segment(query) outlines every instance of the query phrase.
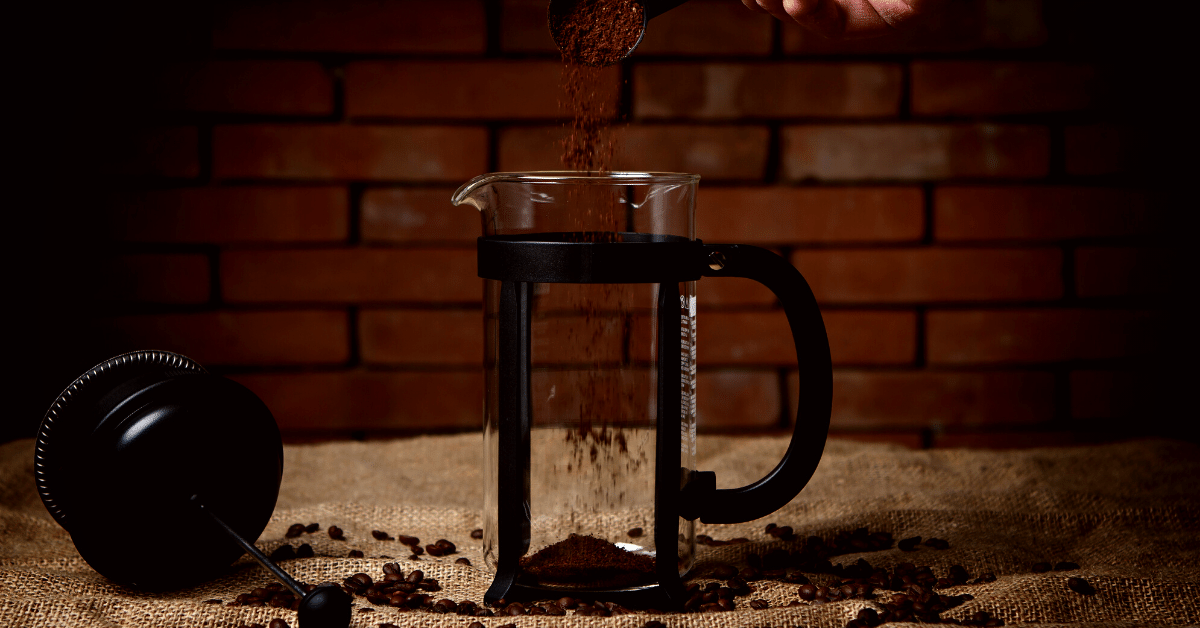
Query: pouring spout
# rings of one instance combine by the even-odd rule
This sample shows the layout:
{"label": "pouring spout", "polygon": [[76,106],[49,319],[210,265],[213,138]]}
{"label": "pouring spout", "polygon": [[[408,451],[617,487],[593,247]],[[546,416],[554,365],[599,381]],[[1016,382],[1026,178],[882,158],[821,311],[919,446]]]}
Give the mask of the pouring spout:
{"label": "pouring spout", "polygon": [[486,198],[481,198],[489,184],[512,177],[505,173],[491,173],[478,176],[460,186],[452,195],[450,201],[454,206],[467,205],[471,206],[482,212],[486,212],[490,205]]}

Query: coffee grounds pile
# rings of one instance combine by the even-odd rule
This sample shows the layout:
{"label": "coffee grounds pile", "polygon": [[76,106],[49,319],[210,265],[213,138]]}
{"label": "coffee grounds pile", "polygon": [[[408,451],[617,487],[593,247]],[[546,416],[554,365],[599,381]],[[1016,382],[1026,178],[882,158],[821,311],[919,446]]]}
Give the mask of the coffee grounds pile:
{"label": "coffee grounds pile", "polygon": [[565,60],[571,63],[597,67],[609,66],[622,60],[638,42],[642,32],[644,22],[642,5],[634,0],[578,0],[562,15],[550,15],[550,26],[553,36],[560,46]]}
{"label": "coffee grounds pile", "polygon": [[536,578],[540,584],[551,585],[558,584],[602,588],[628,587],[646,583],[654,580],[655,562],[652,557],[628,552],[611,543],[592,536],[572,534],[565,539],[548,546],[521,560],[522,569]]}

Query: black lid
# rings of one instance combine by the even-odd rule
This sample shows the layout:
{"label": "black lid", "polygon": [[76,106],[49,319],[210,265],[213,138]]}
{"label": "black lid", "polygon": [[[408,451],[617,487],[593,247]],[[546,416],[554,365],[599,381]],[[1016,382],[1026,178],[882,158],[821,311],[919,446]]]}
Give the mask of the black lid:
{"label": "black lid", "polygon": [[277,498],[282,472],[282,443],[273,416],[257,396],[236,382],[207,373],[200,365],[181,355],[162,351],[138,351],[109,359],[78,378],[55,400],[41,424],[36,443],[35,474],[39,494],[50,513],[69,533],[84,559],[99,573],[122,584],[151,589],[170,589],[198,583],[228,567],[243,551],[223,533],[195,511],[188,500],[195,494],[244,538],[255,540],[268,523]]}

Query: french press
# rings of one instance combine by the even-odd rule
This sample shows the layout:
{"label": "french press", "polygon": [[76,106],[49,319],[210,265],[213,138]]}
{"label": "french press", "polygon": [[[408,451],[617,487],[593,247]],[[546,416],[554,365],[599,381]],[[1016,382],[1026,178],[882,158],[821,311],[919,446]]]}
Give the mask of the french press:
{"label": "french press", "polygon": [[[800,273],[778,254],[750,245],[704,243],[694,237],[694,209],[697,174],[533,172],[484,174],[457,189],[451,202],[480,209],[484,235],[478,239],[478,273],[485,280],[484,558],[495,574],[485,601],[572,596],[681,607],[685,599],[681,578],[695,565],[694,522],[737,523],[769,515],[795,497],[811,477],[821,457],[828,429],[832,394],[831,362],[826,332],[814,296]],[[779,299],[791,329],[799,364],[798,414],[789,449],[776,467],[760,481],[735,489],[716,489],[715,473],[696,470],[696,283],[701,277],[744,277],[765,284]]]}

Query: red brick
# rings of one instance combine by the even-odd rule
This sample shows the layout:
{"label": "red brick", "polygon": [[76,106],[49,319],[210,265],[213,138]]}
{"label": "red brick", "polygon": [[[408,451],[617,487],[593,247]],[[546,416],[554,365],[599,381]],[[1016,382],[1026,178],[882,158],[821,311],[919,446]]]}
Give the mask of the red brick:
{"label": "red brick", "polygon": [[753,370],[705,370],[699,372],[697,378],[697,425],[699,429],[708,431],[735,430],[765,430],[779,427],[782,401],[779,378],[774,370],[761,371]]}
{"label": "red brick", "polygon": [[[796,364],[796,354],[785,315],[779,310],[764,312],[704,312],[698,317],[697,332],[698,361],[703,365],[749,364],[792,365]],[[916,318],[914,313],[901,311],[854,311],[837,310],[822,313],[830,344],[833,364],[857,364],[900,365],[913,363],[916,351]]]}
{"label": "red brick", "polygon": [[901,68],[896,64],[862,63],[831,64],[827,63],[643,63],[635,66],[633,74],[633,115],[640,119],[669,118],[718,119],[810,117],[848,118],[894,116],[899,112],[901,93]]}
{"label": "red brick", "polygon": [[365,364],[442,365],[481,366],[483,358],[483,316],[480,310],[439,310],[363,309],[359,314],[360,355]]}
{"label": "red brick", "polygon": [[911,112],[916,115],[998,115],[1077,111],[1089,109],[1097,104],[1099,73],[1094,65],[1042,62],[930,61],[913,63],[911,69]]}
{"label": "red brick", "polygon": [[227,113],[297,115],[327,115],[333,113],[334,98],[332,77],[319,63],[310,61],[284,60],[209,60],[172,67],[160,81],[160,104],[167,110]]}
{"label": "red brick", "polygon": [[207,256],[199,254],[163,254],[148,253],[119,255],[102,260],[97,268],[81,271],[86,273],[95,272],[95,276],[80,288],[91,292],[102,301],[160,303],[181,304],[198,304],[208,301],[210,291],[209,260]]}
{"label": "red brick", "polygon": [[[1055,416],[1055,382],[1053,373],[1026,371],[958,372],[920,371],[865,371],[839,370],[834,373],[834,391],[831,430],[887,430],[932,428],[1029,425],[1052,421]],[[789,398],[791,402],[791,415],[795,415],[797,374],[793,371],[789,376]]]}
{"label": "red brick", "polygon": [[924,224],[922,191],[915,187],[874,187],[852,188],[822,187],[801,188],[791,187],[745,187],[717,188],[702,186],[698,191],[696,225],[697,236],[707,241],[744,243],[762,245],[802,243],[885,242],[917,241],[923,236]]}
{"label": "red brick", "polygon": [[481,371],[457,372],[376,372],[358,370],[350,371],[306,373],[270,373],[237,375],[232,377],[255,392],[272,411],[283,432],[380,430],[415,431],[424,432],[451,429],[478,429],[482,423],[483,379]]}
{"label": "red brick", "polygon": [[[560,118],[570,114],[559,104],[563,99],[563,64],[559,61],[522,60],[456,61],[364,61],[347,64],[345,77],[346,113],[351,117],[502,119]],[[595,85],[605,96],[610,111],[615,112],[620,80],[619,68],[613,67],[601,71]]]}
{"label": "red brick", "polygon": [[1076,294],[1081,297],[1141,296],[1157,294],[1166,294],[1169,290],[1170,276],[1168,263],[1162,251],[1154,249],[1125,247],[1079,247],[1075,253],[1075,270]]}
{"label": "red brick", "polygon": [[1150,318],[1147,313],[1119,310],[1051,309],[1018,309],[1012,310],[954,311],[932,311],[926,314],[928,363],[945,365],[1035,363],[1116,358],[1144,354],[1149,351]]}
{"label": "red brick", "polygon": [[285,365],[345,363],[349,356],[349,338],[346,312],[338,310],[253,312],[235,311],[125,316],[112,319],[107,324],[106,342],[119,346],[122,350],[159,349],[181,353],[207,366],[234,365]]}
{"label": "red brick", "polygon": [[523,53],[536,52],[560,55],[559,51],[550,33],[547,18],[547,3],[540,0],[501,0],[500,29],[499,43],[502,51]]}
{"label": "red brick", "polygon": [[213,34],[213,46],[218,49],[338,52],[351,53],[483,53],[486,46],[486,27],[482,0],[440,0],[436,2],[421,0],[400,0],[391,2],[316,0],[290,1],[270,0],[265,2],[225,4],[217,14]]}
{"label": "red brick", "polygon": [[481,234],[480,213],[470,206],[453,206],[450,202],[452,188],[373,188],[365,191],[361,203],[361,237],[368,242],[440,242],[460,244],[473,244]]}
{"label": "red brick", "polygon": [[782,176],[790,181],[813,178],[829,180],[892,179],[912,180],[975,177],[1026,178],[1046,176],[1049,166],[1049,135],[1046,128],[1034,126],[982,124],[913,124],[909,125],[833,125],[784,127],[782,134]]}
{"label": "red brick", "polygon": [[122,143],[114,148],[113,163],[96,165],[100,167],[110,166],[115,174],[136,177],[195,178],[200,175],[198,128],[189,126],[165,127],[142,128],[122,138]]}
{"label": "red brick", "polygon": [[464,181],[487,170],[487,133],[485,129],[468,127],[412,126],[294,125],[242,125],[218,126],[214,131],[214,177],[225,179],[252,178]]}
{"label": "red brick", "polygon": [[820,303],[959,302],[970,301],[1057,299],[1063,295],[1061,274],[1062,254],[1058,248],[1024,249],[966,249],[919,248],[913,249],[803,250],[792,253],[792,263],[807,279]]}
{"label": "red brick", "polygon": [[355,248],[346,249],[226,251],[220,256],[222,294],[228,302],[328,302],[341,303],[404,302],[480,302],[483,288],[478,278],[474,251],[455,249],[388,249]]}
{"label": "red brick", "polygon": [[769,16],[747,10],[738,3],[721,0],[692,0],[653,19],[648,25],[642,41],[634,53],[634,58],[643,55],[753,55],[765,56],[770,53],[773,39],[773,19]]}
{"label": "red brick", "polygon": [[1134,373],[1122,371],[1081,370],[1071,372],[1069,378],[1070,386],[1071,416],[1078,419],[1109,419],[1128,416],[1137,416],[1143,412],[1147,402],[1143,395],[1148,391],[1144,385]]}
{"label": "red brick", "polygon": [[793,24],[785,24],[783,28],[783,50],[790,54],[857,54],[959,52],[987,49],[1020,49],[1041,46],[1047,39],[1048,32],[1043,20],[1041,0],[1011,0],[998,2],[994,0],[958,0],[945,3],[923,19],[898,30],[893,34],[867,39],[834,40],[822,37]]}
{"label": "red brick", "polygon": [[[695,173],[711,179],[724,180],[760,180],[765,173],[768,138],[768,129],[757,126],[705,126],[655,125],[623,127],[614,133],[614,143],[617,149],[614,159],[614,169]],[[499,168],[505,171],[561,169],[559,142],[564,132],[560,127],[516,127],[505,129],[500,133]]]}
{"label": "red brick", "polygon": [[1039,240],[1140,235],[1148,232],[1147,201],[1144,192],[1128,189],[1054,186],[1046,187],[938,187],[934,193],[934,236],[939,241]]}
{"label": "red brick", "polygon": [[229,244],[255,242],[327,242],[344,241],[348,235],[349,196],[345,187],[208,187],[148,191],[122,201],[108,215],[110,235],[120,240],[142,242],[202,243]]}
{"label": "red brick", "polygon": [[1135,172],[1139,155],[1139,146],[1143,141],[1136,132],[1127,127],[1100,124],[1100,125],[1066,126],[1064,133],[1064,149],[1067,174],[1085,176],[1100,176]]}
{"label": "red brick", "polygon": [[757,282],[747,279],[733,277],[705,279],[698,283],[696,292],[700,308],[746,305],[771,306],[777,303],[776,297],[768,288]]}

